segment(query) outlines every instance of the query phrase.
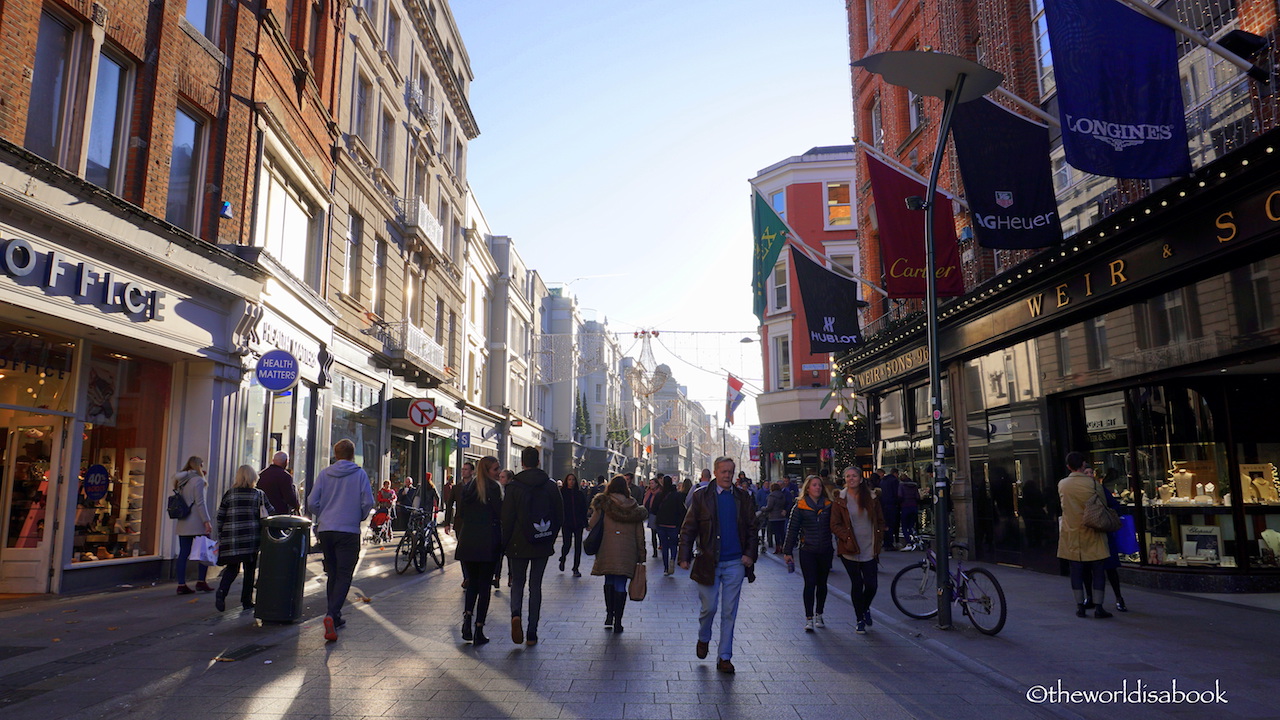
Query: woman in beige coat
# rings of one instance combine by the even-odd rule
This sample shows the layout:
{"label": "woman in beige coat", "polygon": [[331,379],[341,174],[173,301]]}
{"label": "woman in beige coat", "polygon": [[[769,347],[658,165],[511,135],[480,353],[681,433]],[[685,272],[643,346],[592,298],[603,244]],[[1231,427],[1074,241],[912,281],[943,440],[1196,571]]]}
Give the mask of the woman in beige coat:
{"label": "woman in beige coat", "polygon": [[644,523],[649,513],[630,494],[626,478],[616,475],[604,491],[592,499],[589,529],[593,529],[600,522],[604,523],[602,542],[595,558],[591,575],[603,575],[605,579],[604,590],[606,609],[605,628],[617,633],[623,632],[622,620],[627,599],[627,582],[634,577],[636,566],[646,560]]}
{"label": "woman in beige coat", "polygon": [[1085,526],[1083,522],[1084,511],[1089,498],[1099,492],[1095,479],[1081,452],[1070,452],[1065,459],[1070,474],[1059,482],[1058,487],[1062,509],[1059,532],[1058,557],[1069,561],[1071,585],[1077,604],[1077,617],[1086,617],[1085,594],[1083,586],[1084,569],[1088,566],[1093,582],[1093,597],[1096,604],[1094,616],[1098,618],[1109,618],[1113,615],[1104,609],[1105,577],[1103,562],[1110,555],[1106,534]]}

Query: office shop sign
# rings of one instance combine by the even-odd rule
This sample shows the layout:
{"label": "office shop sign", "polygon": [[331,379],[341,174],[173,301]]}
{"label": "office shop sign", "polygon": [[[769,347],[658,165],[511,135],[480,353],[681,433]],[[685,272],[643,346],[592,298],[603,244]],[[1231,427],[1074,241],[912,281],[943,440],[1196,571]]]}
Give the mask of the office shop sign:
{"label": "office shop sign", "polygon": [[165,295],[161,291],[120,275],[109,269],[100,270],[89,262],[78,260],[57,250],[39,249],[23,238],[7,238],[0,253],[0,270],[21,286],[38,287],[48,294],[69,297],[78,304],[91,304],[108,313],[118,312],[140,321],[156,320],[159,315],[159,301]]}

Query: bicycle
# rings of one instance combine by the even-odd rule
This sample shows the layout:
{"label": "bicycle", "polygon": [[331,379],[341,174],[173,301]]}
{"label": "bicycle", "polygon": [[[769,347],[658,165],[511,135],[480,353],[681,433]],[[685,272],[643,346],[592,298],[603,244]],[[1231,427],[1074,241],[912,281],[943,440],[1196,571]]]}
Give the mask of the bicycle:
{"label": "bicycle", "polygon": [[[1007,607],[1003,590],[993,574],[984,568],[964,568],[964,557],[953,557],[954,568],[950,573],[952,602],[958,603],[978,631],[987,635],[996,635],[1004,627],[1007,617]],[[890,588],[893,602],[901,612],[914,619],[929,619],[939,612],[936,559],[932,544],[933,536],[921,535],[928,545],[925,558],[918,563],[905,567],[896,574]],[[950,547],[967,557],[967,544],[953,542]]]}
{"label": "bicycle", "polygon": [[444,565],[444,550],[438,534],[437,522],[434,517],[434,512],[424,509],[401,506],[410,513],[405,531],[395,551],[395,569],[398,574],[404,574],[411,563],[418,573],[425,572],[427,557],[431,558],[439,569]]}

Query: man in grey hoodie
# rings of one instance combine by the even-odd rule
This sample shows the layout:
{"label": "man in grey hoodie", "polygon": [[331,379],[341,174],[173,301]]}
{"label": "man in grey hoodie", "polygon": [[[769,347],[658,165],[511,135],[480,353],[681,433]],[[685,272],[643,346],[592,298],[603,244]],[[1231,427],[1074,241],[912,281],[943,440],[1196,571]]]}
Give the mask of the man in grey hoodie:
{"label": "man in grey hoodie", "polygon": [[343,439],[334,444],[333,453],[336,461],[318,474],[307,502],[316,522],[317,537],[323,556],[323,563],[327,576],[327,613],[324,620],[325,640],[332,641],[337,640],[337,629],[345,625],[341,612],[350,588],[359,555],[362,524],[375,505],[369,479],[365,471],[354,462],[354,445],[351,440]]}

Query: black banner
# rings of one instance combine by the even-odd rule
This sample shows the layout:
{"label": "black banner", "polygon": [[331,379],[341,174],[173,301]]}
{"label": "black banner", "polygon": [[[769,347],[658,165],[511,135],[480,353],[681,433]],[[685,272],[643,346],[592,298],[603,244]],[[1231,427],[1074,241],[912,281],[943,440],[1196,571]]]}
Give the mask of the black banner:
{"label": "black banner", "polygon": [[809,258],[792,245],[791,256],[805,313],[810,344],[810,353],[814,354],[844,351],[862,344],[863,340],[857,311],[869,304],[857,298],[857,282],[837,275]]}
{"label": "black banner", "polygon": [[1053,246],[1062,243],[1061,225],[1051,175],[1049,129],[1021,117],[985,98],[956,106],[952,128],[958,162],[978,241],[984,248],[1021,249]]}

